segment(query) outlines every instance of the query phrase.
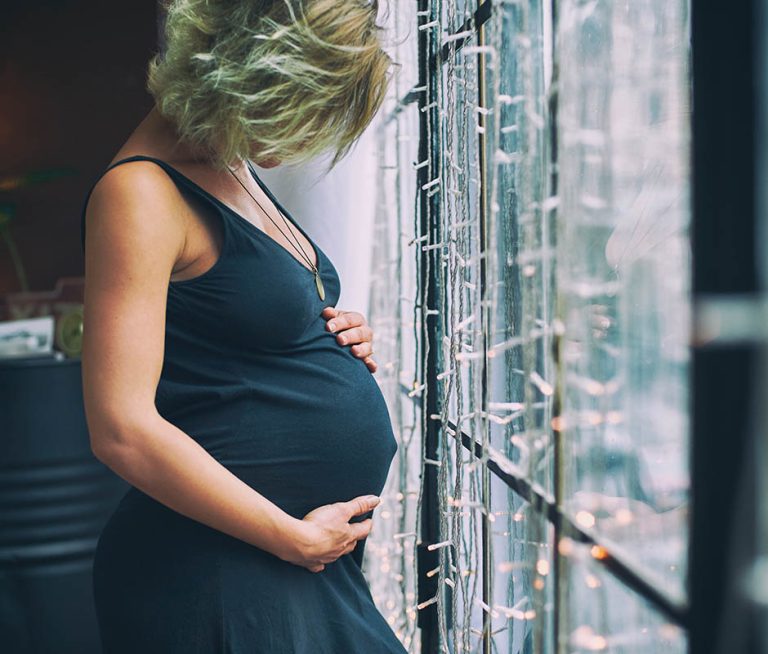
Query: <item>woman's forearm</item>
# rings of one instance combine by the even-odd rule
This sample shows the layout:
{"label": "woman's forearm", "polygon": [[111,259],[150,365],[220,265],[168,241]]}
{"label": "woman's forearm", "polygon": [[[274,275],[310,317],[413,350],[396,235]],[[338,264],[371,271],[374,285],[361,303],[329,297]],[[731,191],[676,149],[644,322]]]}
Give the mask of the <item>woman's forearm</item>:
{"label": "woman's forearm", "polygon": [[93,450],[98,459],[135,487],[179,513],[288,560],[296,551],[302,521],[291,516],[249,486],[217,461],[198,443],[183,431],[157,414],[141,422],[110,429],[108,434],[102,433],[98,439],[91,438],[92,443],[103,443]]}

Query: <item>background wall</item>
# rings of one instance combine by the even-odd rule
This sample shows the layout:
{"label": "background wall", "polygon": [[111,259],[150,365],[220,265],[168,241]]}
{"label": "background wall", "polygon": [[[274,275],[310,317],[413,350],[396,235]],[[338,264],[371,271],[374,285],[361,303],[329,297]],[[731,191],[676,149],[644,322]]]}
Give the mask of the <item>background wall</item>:
{"label": "background wall", "polygon": [[[13,205],[16,213],[10,228],[24,262],[32,291],[50,289],[58,277],[83,274],[79,216],[87,188],[151,106],[151,98],[144,90],[144,69],[156,45],[156,9],[154,0],[103,3],[95,0],[63,0],[55,2],[4,2],[0,14],[0,203]],[[0,241],[0,295],[21,289],[5,243]],[[31,175],[51,171],[53,180],[21,185]]]}

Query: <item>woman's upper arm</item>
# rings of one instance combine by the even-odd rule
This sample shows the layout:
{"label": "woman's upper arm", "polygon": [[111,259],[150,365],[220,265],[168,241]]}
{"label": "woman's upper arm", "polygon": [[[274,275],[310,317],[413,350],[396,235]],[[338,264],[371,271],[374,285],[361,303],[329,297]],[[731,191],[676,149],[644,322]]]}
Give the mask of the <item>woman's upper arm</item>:
{"label": "woman's upper arm", "polygon": [[163,171],[152,164],[137,162],[116,167],[105,174],[93,189],[86,212],[84,316],[82,366],[84,400],[93,452],[100,452],[118,440],[130,435],[132,426],[155,415],[154,397],[163,362],[166,301],[170,275],[184,245],[185,233],[179,193],[172,181]]}

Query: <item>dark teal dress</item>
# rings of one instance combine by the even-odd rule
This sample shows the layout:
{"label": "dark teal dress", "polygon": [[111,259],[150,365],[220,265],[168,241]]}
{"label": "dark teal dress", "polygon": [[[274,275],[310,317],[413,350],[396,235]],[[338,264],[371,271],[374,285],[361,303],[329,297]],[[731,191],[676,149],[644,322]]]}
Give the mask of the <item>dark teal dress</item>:
{"label": "dark teal dress", "polygon": [[[331,261],[278,202],[251,167],[251,173],[268,196],[313,245],[326,297],[320,300],[311,271],[280,244],[164,161],[137,155],[114,164],[147,159],[162,167],[184,193],[199,197],[219,220],[224,234],[221,254],[214,266],[196,278],[168,284],[164,363],[155,398],[159,413],[199,443],[226,468],[297,519],[318,506],[382,491],[397,446],[384,397],[367,365],[325,329],[322,308],[337,304],[341,282]],[[95,601],[105,654],[403,654],[404,647],[376,607],[361,568],[365,540],[317,574],[185,516],[131,486],[102,531],[92,565]],[[156,219],[148,209],[146,220]],[[82,219],[84,245],[85,206]]]}

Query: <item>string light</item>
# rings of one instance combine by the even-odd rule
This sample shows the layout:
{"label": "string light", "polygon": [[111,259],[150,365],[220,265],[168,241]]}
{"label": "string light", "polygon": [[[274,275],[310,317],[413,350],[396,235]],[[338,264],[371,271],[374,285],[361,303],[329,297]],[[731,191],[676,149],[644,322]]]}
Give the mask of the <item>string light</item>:
{"label": "string light", "polygon": [[[599,652],[620,641],[620,634],[589,624],[591,603],[597,606],[614,589],[597,570],[611,555],[602,545],[585,546],[561,536],[555,541],[545,515],[493,481],[490,495],[483,495],[483,482],[489,461],[550,497],[558,481],[575,525],[599,537],[641,534],[655,508],[633,502],[586,501],[576,492],[596,488],[630,498],[628,476],[607,472],[609,460],[624,472],[622,457],[633,448],[629,430],[639,423],[653,428],[655,406],[642,415],[628,397],[631,382],[625,343],[631,287],[619,268],[584,258],[594,242],[642,209],[628,201],[617,207],[608,187],[569,185],[568,167],[580,166],[591,181],[611,162],[606,152],[616,135],[580,120],[581,97],[603,97],[592,87],[574,90],[574,74],[564,70],[558,98],[563,124],[552,126],[542,85],[544,48],[538,2],[495,3],[481,45],[474,29],[450,33],[468,17],[464,3],[447,0],[418,13],[412,3],[393,3],[395,58],[417,79],[415,38],[425,33],[450,49],[439,74],[410,89],[407,77],[394,79],[388,104],[393,108],[411,91],[419,100],[383,122],[379,134],[380,166],[370,316],[382,365],[377,378],[389,405],[399,445],[377,519],[367,547],[365,564],[375,600],[409,651],[418,651],[418,611],[435,606],[442,653],[480,651],[485,632],[475,626],[484,615],[509,621],[509,625],[489,630],[497,650],[527,621],[535,651],[547,652],[542,629],[551,622],[554,603],[560,601],[569,646]],[[420,536],[425,470],[437,481],[437,514],[441,543],[423,543]],[[416,605],[417,547],[434,554],[427,577],[437,582],[438,594]],[[642,66],[653,73],[658,93],[676,57],[668,56],[661,71],[650,66],[666,48],[644,48]],[[435,331],[438,364],[434,380],[421,378],[429,352],[421,333],[422,322]],[[557,128],[559,194],[549,187],[548,135]],[[660,627],[627,636],[645,643],[680,642],[680,634]],[[422,451],[426,427],[439,430],[438,453]],[[491,529],[490,576],[482,563],[483,527]],[[560,444],[566,479],[554,480],[554,450]],[[478,206],[481,194],[485,201],[486,252],[480,250],[481,224]],[[653,154],[656,144],[646,140],[630,153],[639,160]],[[566,214],[579,229],[559,234],[554,219]],[[671,269],[632,272],[675,280],[684,276]],[[580,602],[555,594],[555,578],[567,589],[578,589]],[[652,36],[663,47],[675,20],[668,20]],[[581,22],[566,11],[574,0],[563,0],[574,44]],[[417,148],[421,120],[431,151],[426,156]],[[463,433],[483,447],[483,457],[462,446]],[[638,109],[666,101],[660,94],[637,102]],[[661,334],[669,325],[660,308],[653,313]],[[574,461],[592,468],[589,480],[578,477]],[[496,604],[483,601],[483,582],[490,586]],[[485,105],[479,104],[481,67],[485,76]],[[682,0],[664,1],[670,18]],[[424,280],[434,280],[436,295],[428,297]],[[640,0],[638,13],[662,1]],[[478,151],[482,142],[488,158],[483,171]],[[421,404],[436,407],[431,415],[420,415]],[[420,216],[423,198],[434,215]],[[663,207],[674,224],[676,208]],[[681,426],[673,422],[664,428],[672,433]],[[595,80],[581,71],[584,85]],[[669,577],[683,578],[684,566]],[[620,55],[609,66],[622,66]],[[657,522],[660,536],[669,533]]]}

